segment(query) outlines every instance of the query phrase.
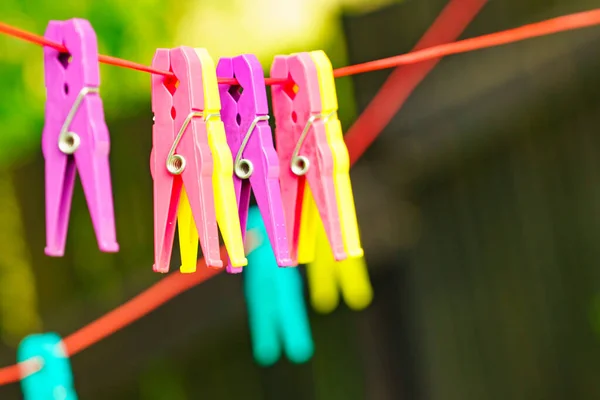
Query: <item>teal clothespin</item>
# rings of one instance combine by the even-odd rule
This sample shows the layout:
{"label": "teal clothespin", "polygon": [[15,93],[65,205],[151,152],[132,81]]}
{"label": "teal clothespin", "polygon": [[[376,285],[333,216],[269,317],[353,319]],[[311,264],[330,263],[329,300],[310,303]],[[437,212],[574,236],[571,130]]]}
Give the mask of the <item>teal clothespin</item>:
{"label": "teal clothespin", "polygon": [[41,369],[21,379],[21,384],[22,390],[25,400],[77,400],[77,395],[74,388],[73,377],[69,359],[66,353],[61,337],[54,333],[46,333],[29,335],[22,340],[18,348],[17,355],[18,362],[23,362],[32,359],[38,360],[41,364]]}
{"label": "teal clothespin", "polygon": [[282,268],[278,267],[260,212],[256,207],[252,207],[248,213],[247,231],[259,236],[260,245],[247,255],[248,263],[243,272],[245,296],[248,309],[250,330],[254,357],[257,363],[263,366],[269,366],[275,363],[280,357],[283,349],[289,360],[296,363],[302,363],[307,361],[311,358],[314,351],[314,347],[305,303],[301,276],[297,268]]}

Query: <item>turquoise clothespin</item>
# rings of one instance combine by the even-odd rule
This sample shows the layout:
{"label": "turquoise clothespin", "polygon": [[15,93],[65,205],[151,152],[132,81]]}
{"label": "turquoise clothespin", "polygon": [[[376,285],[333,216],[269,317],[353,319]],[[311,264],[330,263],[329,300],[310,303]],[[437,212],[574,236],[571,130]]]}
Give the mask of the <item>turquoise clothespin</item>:
{"label": "turquoise clothespin", "polygon": [[74,388],[73,377],[69,359],[66,354],[62,340],[60,336],[54,333],[46,333],[29,335],[22,340],[18,348],[17,355],[18,362],[23,362],[32,359],[38,360],[41,364],[41,369],[21,379],[21,384],[22,390],[25,400],[77,400],[78,398]]}
{"label": "turquoise clothespin", "polygon": [[308,316],[303,294],[303,289],[301,276],[297,268],[282,268],[278,267],[261,215],[257,207],[252,207],[248,213],[247,231],[257,235],[260,245],[247,255],[248,263],[243,272],[245,296],[248,309],[250,330],[254,357],[257,363],[263,366],[269,366],[275,363],[280,357],[283,349],[289,360],[296,363],[302,363],[308,361],[312,356],[314,349]]}

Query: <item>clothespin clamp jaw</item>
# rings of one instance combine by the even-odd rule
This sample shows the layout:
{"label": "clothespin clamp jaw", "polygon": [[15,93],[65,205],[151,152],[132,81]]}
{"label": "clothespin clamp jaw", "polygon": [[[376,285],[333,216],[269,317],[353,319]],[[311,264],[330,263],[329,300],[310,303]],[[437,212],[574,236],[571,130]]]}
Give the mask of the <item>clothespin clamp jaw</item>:
{"label": "clothespin clamp jaw", "polygon": [[[251,193],[253,191],[263,218],[266,222],[266,230],[279,266],[293,266],[289,253],[284,211],[281,198],[281,189],[279,183],[279,160],[274,148],[271,129],[268,123],[269,114],[263,70],[256,56],[248,54],[230,58],[221,58],[217,66],[217,75],[221,78],[237,78],[239,85],[220,84],[219,89],[222,105],[222,116],[229,146],[235,158],[233,162],[234,170],[234,185],[239,212],[239,218],[243,235],[245,234]],[[238,272],[241,270],[228,265],[228,272]]]}
{"label": "clothespin clamp jaw", "polygon": [[327,237],[337,260],[346,258],[342,236],[334,182],[335,161],[327,137],[324,124],[332,114],[323,112],[317,70],[309,53],[300,53],[289,56],[276,56],[271,69],[271,78],[286,79],[288,83],[272,86],[272,98],[276,123],[276,143],[281,166],[280,179],[288,235],[292,258],[297,263],[300,226],[305,183],[308,183],[327,233]]}
{"label": "clothespin clamp jaw", "polygon": [[99,75],[97,41],[95,33],[89,22],[82,19],[72,19],[67,21],[50,21],[45,33],[45,38],[65,45],[70,53],[64,54],[48,46],[44,47],[45,80],[47,95],[44,130],[42,136],[42,149],[45,160],[46,226],[47,245],[44,252],[50,256],[60,256],[64,254],[76,169],[79,173],[100,250],[104,252],[118,252],[119,248],[116,237],[109,159],[110,141],[108,129],[105,122],[102,101],[99,95]]}
{"label": "clothespin clamp jaw", "polygon": [[49,399],[76,400],[78,397],[74,388],[74,382],[69,359],[66,354],[62,340],[57,334],[51,333],[30,335],[22,340],[17,351],[17,357],[19,364],[27,366],[31,371],[23,370],[21,382],[22,391],[25,400],[45,400]]}
{"label": "clothespin clamp jaw", "polygon": [[204,110],[204,96],[202,84],[202,66],[194,49],[185,46],[173,49],[158,49],[152,62],[153,67],[173,72],[175,79],[152,74],[152,107],[154,114],[153,137],[153,147],[151,157],[151,170],[154,182],[154,223],[155,271],[166,273],[169,269],[176,224],[179,208],[189,209],[190,219],[186,225],[187,231],[193,230],[195,252],[197,252],[198,233],[205,260],[208,266],[221,267],[215,207],[212,185],[213,161],[205,123],[214,116]]}

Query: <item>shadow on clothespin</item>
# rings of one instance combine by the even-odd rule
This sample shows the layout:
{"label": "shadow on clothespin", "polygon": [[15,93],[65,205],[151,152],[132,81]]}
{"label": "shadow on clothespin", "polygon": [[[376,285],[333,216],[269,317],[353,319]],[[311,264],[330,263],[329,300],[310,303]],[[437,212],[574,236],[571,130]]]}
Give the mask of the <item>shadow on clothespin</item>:
{"label": "shadow on clothespin", "polygon": [[233,266],[239,267],[246,264],[232,178],[233,172],[232,156],[226,141],[223,123],[220,118],[220,103],[214,63],[206,50],[182,46],[174,49],[158,49],[153,60],[153,67],[174,72],[176,80],[157,75],[152,75],[152,102],[155,119],[153,130],[153,148],[151,158],[151,169],[154,182],[154,208],[155,272],[168,272],[174,237],[176,219],[179,225],[180,248],[182,263],[180,271],[184,273],[195,272],[199,239],[207,266],[220,268],[224,265],[220,259],[218,230],[219,226]]}
{"label": "shadow on clothespin", "polygon": [[244,269],[244,288],[249,317],[249,321],[254,358],[261,366],[268,366],[274,364],[281,356],[282,348],[290,361],[300,363],[308,361],[312,356],[314,349],[306,307],[304,301],[301,276],[298,268],[279,268],[269,242],[267,233],[260,212],[255,206],[249,209],[247,227],[248,231],[247,240],[253,241],[254,250],[248,254],[249,265]]}
{"label": "shadow on clothespin", "polygon": [[56,43],[62,43],[69,50],[68,54],[61,53],[49,46],[44,47],[45,82],[47,95],[45,110],[45,122],[42,138],[42,147],[45,160],[46,230],[47,242],[45,250],[46,255],[59,257],[64,255],[76,170],[79,174],[100,250],[104,252],[118,252],[119,248],[116,237],[109,159],[110,143],[109,133],[105,121],[102,101],[99,94],[99,67],[96,35],[88,20],[72,19],[67,21],[50,21],[44,37]]}
{"label": "shadow on clothespin", "polygon": [[271,69],[271,78],[285,79],[288,83],[272,86],[273,111],[275,115],[277,152],[280,160],[280,182],[286,220],[286,225],[292,260],[297,264],[299,240],[304,194],[306,188],[310,189],[320,217],[324,224],[326,234],[336,260],[341,260],[347,257],[345,250],[336,194],[335,184],[337,171],[335,149],[330,146],[326,130],[326,122],[332,114],[322,108],[321,96],[316,66],[309,53],[299,53],[288,56],[276,56]]}
{"label": "shadow on clothespin", "polygon": [[78,397],[75,390],[69,358],[66,354],[62,340],[59,335],[52,333],[30,335],[24,338],[19,345],[17,356],[18,362],[22,365],[33,365],[32,371],[23,371],[23,376],[21,380],[21,384],[24,400],[77,400]]}
{"label": "shadow on clothespin", "polygon": [[[255,55],[248,54],[230,58],[220,58],[217,67],[218,78],[236,78],[240,85],[219,84],[222,107],[222,116],[229,146],[233,157],[234,174],[233,179],[239,210],[239,219],[243,235],[245,235],[251,192],[253,192],[264,221],[266,221],[266,231],[279,266],[293,266],[289,253],[279,178],[279,160],[274,148],[271,129],[268,123],[269,113],[263,69]],[[241,272],[241,268],[235,268],[230,262],[226,270],[231,273]]]}

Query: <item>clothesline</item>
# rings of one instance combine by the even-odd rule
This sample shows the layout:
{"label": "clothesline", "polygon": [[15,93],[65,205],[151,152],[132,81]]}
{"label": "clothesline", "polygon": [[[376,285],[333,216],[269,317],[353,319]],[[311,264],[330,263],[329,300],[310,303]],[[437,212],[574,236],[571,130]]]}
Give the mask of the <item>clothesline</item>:
{"label": "clothesline", "polygon": [[[437,60],[445,56],[498,46],[540,36],[592,26],[600,24],[600,9],[568,15],[512,29],[478,37],[430,47],[401,55],[365,63],[339,68],[334,71],[335,77],[340,77],[423,62]],[[178,274],[171,274],[126,303],[65,338],[64,342],[69,356],[79,352],[147,314],[180,293],[205,281],[223,270],[204,268],[204,261],[200,259],[198,272],[190,275]],[[49,41],[43,37],[0,22],[0,32],[39,45],[52,47],[62,52],[68,51],[62,45]],[[16,364],[8,367],[0,368],[0,385],[18,381],[23,374],[36,371],[40,367],[34,362],[26,366]],[[158,70],[141,64],[109,56],[99,55],[99,61],[103,63],[166,76],[173,76],[171,72]],[[371,143],[363,141],[354,145],[348,144],[348,148],[353,164]],[[465,26],[486,1],[478,0],[473,2],[473,13],[465,21]],[[267,78],[267,84],[278,84],[284,81]],[[219,83],[236,84],[235,80],[226,80],[220,79]],[[445,11],[457,4],[458,0],[454,0],[446,7]],[[221,257],[225,258],[225,249],[221,248]],[[372,135],[373,139],[380,131]]]}
{"label": "clothesline", "polygon": [[[495,33],[432,47],[396,56],[335,69],[333,74],[336,78],[412,64],[443,57],[502,45],[537,37],[565,31],[584,28],[600,24],[600,9],[567,15]],[[26,31],[4,23],[0,23],[0,32],[41,46],[49,46],[61,52],[68,53],[67,49],[62,45],[51,41],[42,36]],[[163,75],[169,77],[174,77],[172,72],[160,70],[141,64],[106,55],[99,55],[99,62],[145,72]],[[267,78],[266,85],[285,83],[286,80]],[[233,85],[237,84],[237,80],[220,78],[219,83]]]}

